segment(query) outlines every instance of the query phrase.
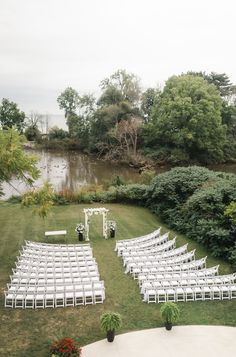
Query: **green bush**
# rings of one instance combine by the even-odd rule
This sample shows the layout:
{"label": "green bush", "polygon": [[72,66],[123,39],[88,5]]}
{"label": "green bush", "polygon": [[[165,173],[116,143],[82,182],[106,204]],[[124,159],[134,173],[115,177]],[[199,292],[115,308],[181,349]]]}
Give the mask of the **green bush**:
{"label": "green bush", "polygon": [[121,186],[117,187],[116,192],[116,196],[117,202],[126,202],[138,204],[145,205],[145,201],[147,189],[148,186],[147,186],[143,184],[128,184],[130,185]]}
{"label": "green bush", "polygon": [[234,260],[234,256],[232,250],[235,240],[230,233],[231,225],[231,219],[225,215],[225,210],[231,202],[236,201],[236,176],[232,174],[214,172],[202,167],[193,166],[184,168],[182,167],[173,169],[156,177],[147,190],[147,204],[150,209],[161,217],[171,227],[193,239],[199,242],[209,249],[214,256]]}

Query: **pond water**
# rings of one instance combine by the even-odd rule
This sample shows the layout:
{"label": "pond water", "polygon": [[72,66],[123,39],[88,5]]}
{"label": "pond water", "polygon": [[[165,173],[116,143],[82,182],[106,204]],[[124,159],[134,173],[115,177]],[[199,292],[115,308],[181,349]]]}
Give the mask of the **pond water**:
{"label": "pond water", "polygon": [[[137,170],[123,165],[105,162],[78,152],[56,152],[41,150],[43,151],[35,151],[35,150],[28,153],[38,155],[39,160],[37,165],[41,172],[41,177],[34,184],[35,187],[40,186],[43,182],[48,181],[52,183],[56,191],[67,189],[75,191],[86,185],[95,184],[103,184],[111,180],[113,176],[119,175],[126,181],[139,182],[140,178],[140,175]],[[1,198],[6,199],[13,195],[18,195],[28,190],[30,188],[17,180],[12,180],[10,184],[3,184],[4,196]]]}
{"label": "pond water", "polygon": [[[79,152],[75,152],[71,151],[67,152],[62,151],[57,152],[41,150],[39,151],[29,151],[29,153],[38,155],[39,160],[37,165],[41,172],[41,177],[35,182],[34,186],[36,187],[40,186],[43,182],[48,181],[52,183],[56,191],[67,189],[74,191],[76,191],[84,186],[92,184],[103,184],[110,181],[113,176],[120,176],[127,182],[140,182],[140,175],[138,170],[122,165],[99,160]],[[14,195],[19,195],[30,189],[27,186],[17,180],[12,180],[10,185],[8,184],[3,184],[4,195],[1,199],[6,199]],[[217,171],[231,172],[236,174],[236,164],[227,164],[223,165],[213,165],[208,168]],[[162,168],[159,173],[167,170],[167,168]]]}

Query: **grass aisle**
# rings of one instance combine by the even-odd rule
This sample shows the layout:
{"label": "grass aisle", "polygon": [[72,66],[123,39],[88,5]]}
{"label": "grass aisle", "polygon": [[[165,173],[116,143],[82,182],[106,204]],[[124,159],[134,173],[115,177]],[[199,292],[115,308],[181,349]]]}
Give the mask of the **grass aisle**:
{"label": "grass aisle", "polygon": [[[75,308],[36,310],[13,310],[4,308],[4,291],[19,251],[25,240],[44,241],[44,230],[54,230],[67,229],[68,233],[67,243],[78,243],[74,230],[77,223],[84,220],[82,211],[85,205],[74,205],[54,207],[52,214],[44,221],[33,215],[31,209],[21,209],[19,205],[0,203],[0,286],[1,290],[0,313],[1,324],[0,329],[1,340],[0,349],[0,356],[23,357],[49,357],[47,343],[50,337],[61,334],[80,338],[82,345],[104,338],[104,334],[100,331],[99,318],[104,311],[111,310],[121,313],[123,320],[123,326],[119,333],[147,328],[162,326],[159,314],[159,306],[154,304],[143,304],[137,284],[129,275],[125,275],[121,258],[117,257],[114,251],[115,240],[106,240],[102,238],[102,216],[91,216],[90,233],[91,244],[98,263],[101,279],[105,280],[106,296],[105,303],[94,306],[87,306]],[[215,302],[191,302],[179,304],[182,312],[179,324],[204,324],[236,326],[236,301],[227,301]],[[110,204],[105,206],[110,210],[108,219],[114,219],[117,223],[117,234],[116,239],[130,238],[151,232],[160,225],[159,219],[144,208],[126,205]],[[189,249],[197,248],[197,258],[208,255],[208,267],[221,263],[221,273],[230,273],[229,265],[209,256],[208,252],[194,242],[189,242]],[[179,247],[188,241],[184,236],[178,236],[177,243]],[[90,207],[98,207],[98,205],[90,205]],[[174,237],[174,232],[171,232],[171,237]],[[163,227],[163,231],[167,231],[167,228]]]}

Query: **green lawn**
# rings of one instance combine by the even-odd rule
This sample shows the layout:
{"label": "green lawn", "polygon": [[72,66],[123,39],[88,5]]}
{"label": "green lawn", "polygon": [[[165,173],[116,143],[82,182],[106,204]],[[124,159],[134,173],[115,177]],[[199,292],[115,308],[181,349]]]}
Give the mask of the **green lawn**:
{"label": "green lawn", "polygon": [[[48,356],[47,342],[49,338],[59,334],[63,334],[73,337],[80,337],[82,346],[103,338],[105,334],[100,331],[99,318],[104,311],[113,310],[120,313],[123,319],[123,326],[119,333],[136,330],[162,326],[159,313],[159,305],[142,303],[137,283],[128,275],[125,276],[121,258],[117,258],[114,250],[115,240],[106,240],[102,238],[102,216],[92,216],[90,227],[90,237],[94,255],[97,260],[101,277],[105,281],[106,293],[106,299],[104,304],[74,308],[35,310],[4,309],[4,291],[19,251],[25,240],[44,241],[44,231],[49,230],[67,229],[68,233],[67,243],[77,243],[77,238],[74,230],[77,223],[84,220],[82,210],[86,205],[55,206],[49,217],[44,221],[37,216],[33,215],[31,209],[23,209],[17,204],[0,203],[0,286],[1,290],[0,315],[1,322],[0,329],[1,340],[0,349],[0,356],[40,357]],[[236,301],[191,302],[179,304],[182,313],[179,324],[207,324],[236,326]],[[112,204],[103,206],[110,210],[108,219],[114,219],[117,223],[117,239],[129,238],[149,233],[161,225],[157,218],[146,209],[127,205]],[[204,249],[194,242],[189,241],[189,250],[196,247],[197,259],[208,254],[208,267],[221,263],[220,273],[226,274],[231,272],[230,266],[224,262],[214,258]],[[177,245],[182,245],[188,241],[184,236],[178,236]],[[162,226],[163,232],[167,231],[167,227]],[[90,207],[97,207],[100,205],[90,205]],[[174,231],[169,236],[174,237]]]}

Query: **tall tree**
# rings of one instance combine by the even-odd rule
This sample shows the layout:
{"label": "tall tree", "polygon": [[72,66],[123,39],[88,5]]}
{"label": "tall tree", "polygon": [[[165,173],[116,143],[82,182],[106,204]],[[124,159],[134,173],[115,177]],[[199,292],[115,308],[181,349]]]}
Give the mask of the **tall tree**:
{"label": "tall tree", "polygon": [[226,128],[222,124],[221,118],[222,100],[218,91],[214,86],[209,84],[207,81],[200,77],[190,75],[172,76],[168,81],[167,81],[157,106],[153,109],[152,122],[153,128],[152,133],[155,137],[158,144],[174,149],[179,149],[188,155],[190,159],[205,162],[216,162],[222,160],[223,156],[223,148],[226,138]]}
{"label": "tall tree", "polygon": [[26,117],[24,112],[19,110],[19,109],[16,103],[10,101],[9,99],[3,98],[1,103],[0,106],[0,122],[3,130],[4,129],[15,127],[21,132],[22,132],[25,125],[24,121]]}
{"label": "tall tree", "polygon": [[113,74],[108,78],[106,78],[102,81],[100,85],[103,91],[105,91],[105,92],[109,89],[117,89],[117,95],[119,91],[121,96],[121,97],[123,101],[127,101],[133,104],[133,105],[137,105],[139,103],[141,92],[140,82],[137,76],[132,73],[127,73],[126,70],[122,70],[120,69]]}
{"label": "tall tree", "polygon": [[58,96],[57,101],[59,104],[59,108],[64,110],[66,119],[67,119],[69,115],[77,113],[76,112],[76,110],[78,106],[79,96],[78,92],[74,89],[72,87],[68,87]]}

